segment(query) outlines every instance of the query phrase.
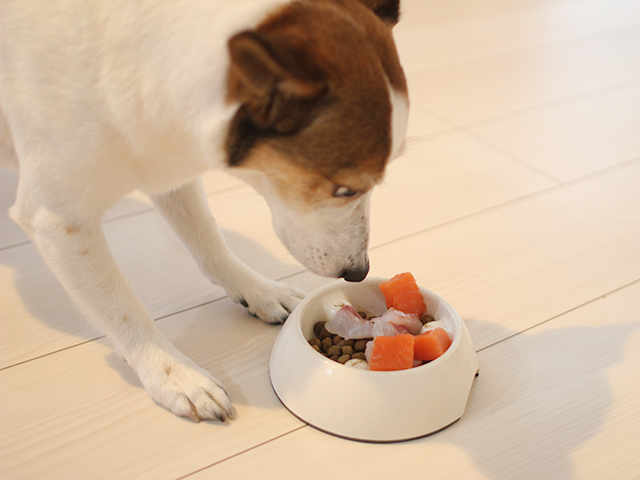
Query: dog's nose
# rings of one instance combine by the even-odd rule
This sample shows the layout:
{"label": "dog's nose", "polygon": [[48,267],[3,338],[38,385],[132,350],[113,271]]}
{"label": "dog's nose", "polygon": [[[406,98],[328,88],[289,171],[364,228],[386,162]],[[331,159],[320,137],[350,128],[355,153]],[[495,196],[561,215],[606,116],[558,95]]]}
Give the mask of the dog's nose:
{"label": "dog's nose", "polygon": [[349,282],[360,282],[365,279],[369,271],[369,264],[368,260],[363,267],[351,269],[344,269],[341,273],[340,277],[344,279]]}

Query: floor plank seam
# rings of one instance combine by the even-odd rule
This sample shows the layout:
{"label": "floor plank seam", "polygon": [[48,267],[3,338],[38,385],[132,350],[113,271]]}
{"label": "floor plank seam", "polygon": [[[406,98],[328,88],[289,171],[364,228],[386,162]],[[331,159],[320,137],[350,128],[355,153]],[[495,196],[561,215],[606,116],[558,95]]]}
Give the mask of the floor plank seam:
{"label": "floor plank seam", "polygon": [[611,295],[640,283],[640,278],[639,278],[605,293],[597,296],[585,302],[553,316],[534,325],[532,325],[520,331],[503,338],[481,348],[476,350],[477,354],[483,351],[506,341],[552,321],[583,307],[605,298],[609,295]]}
{"label": "floor plank seam", "polygon": [[619,170],[633,166],[640,163],[640,157],[634,157],[634,158],[606,168],[545,188],[477,211],[432,226],[425,229],[408,234],[398,238],[381,243],[370,248],[372,250],[409,238],[464,221],[475,216],[489,213],[536,198],[582,183],[592,180],[592,179],[614,173]]}
{"label": "floor plank seam", "polygon": [[265,445],[273,441],[277,440],[302,429],[309,427],[306,425],[301,425],[296,428],[260,443],[241,451],[229,456],[226,458],[218,461],[182,476],[175,479],[176,480],[182,480],[196,474],[204,471],[217,465],[246,453]]}
{"label": "floor plank seam", "polygon": [[531,172],[557,185],[562,184],[562,180],[553,176],[547,172],[526,161],[518,156],[487,140],[483,137],[470,130],[462,129],[461,133],[469,137],[504,157],[525,168]]}
{"label": "floor plank seam", "polygon": [[81,346],[107,337],[103,335],[94,338],[88,339],[84,341],[71,345],[43,354],[9,365],[0,368],[0,372],[16,367],[41,359]]}
{"label": "floor plank seam", "polygon": [[557,185],[563,182],[545,171],[532,165],[519,157],[501,148],[478,135],[468,129],[463,125],[459,125],[450,119],[441,115],[418,103],[416,106],[419,111],[447,125],[448,128],[434,133],[427,136],[413,136],[408,140],[420,139],[426,141],[456,134],[463,135],[470,138],[479,143],[537,175]]}
{"label": "floor plank seam", "polygon": [[102,225],[106,225],[114,223],[118,221],[126,220],[144,215],[155,212],[157,210],[153,207],[149,207],[138,211],[106,219],[101,222]]}
{"label": "floor plank seam", "polygon": [[[102,220],[100,225],[109,225],[121,221],[146,215],[158,211],[152,206],[147,208]],[[207,198],[214,197],[226,193],[246,188],[246,185],[238,185],[215,191],[206,193]],[[24,241],[0,247],[0,252],[13,248],[15,248],[34,243],[29,239]]]}
{"label": "floor plank seam", "polygon": [[[105,335],[100,335],[66,347],[53,351],[25,360],[9,365],[0,368],[0,372],[15,367],[34,361],[80,346],[97,341],[108,337]],[[211,304],[229,297],[226,295],[221,297],[196,305],[182,309],[178,311],[155,318],[153,322],[158,321],[192,310]]]}
{"label": "floor plank seam", "polygon": [[[504,50],[489,54],[459,60],[448,63],[442,63],[424,68],[409,70],[408,75],[458,70],[472,66],[477,65],[514,58],[519,58],[533,54],[543,52],[551,52],[555,50],[580,46],[590,43],[604,41],[635,34],[640,31],[640,24],[634,24],[624,27],[605,30],[591,34],[576,35],[576,36],[560,40],[545,42],[524,46],[517,48]],[[402,59],[402,52],[399,57]]]}
{"label": "floor plank seam", "polygon": [[14,248],[20,247],[22,246],[31,244],[33,242],[30,240],[26,240],[21,242],[20,242],[2,247],[0,247],[0,252]]}
{"label": "floor plank seam", "polygon": [[448,128],[428,135],[430,138],[432,134],[436,138],[445,134],[450,135],[454,133],[460,133],[475,129],[489,126],[509,120],[555,109],[560,107],[574,104],[630,89],[640,87],[640,77],[629,80],[570,95],[521,108],[473,121],[459,124],[450,119],[445,117],[419,102],[413,102],[412,107],[417,109],[422,113],[430,116],[448,125]]}

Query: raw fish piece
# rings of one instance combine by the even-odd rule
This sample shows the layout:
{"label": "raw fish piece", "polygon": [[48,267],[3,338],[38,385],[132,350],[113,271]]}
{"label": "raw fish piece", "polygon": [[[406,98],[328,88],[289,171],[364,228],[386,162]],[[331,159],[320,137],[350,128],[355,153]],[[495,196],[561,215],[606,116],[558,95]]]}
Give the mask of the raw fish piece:
{"label": "raw fish piece", "polygon": [[408,333],[415,335],[419,334],[422,328],[422,324],[416,314],[406,314],[393,308],[391,308],[382,315],[371,320],[373,324],[372,337],[394,335]]}
{"label": "raw fish piece", "polygon": [[372,337],[372,331],[374,326],[373,322],[363,319],[357,312],[353,306],[349,305],[345,305],[339,310],[333,318],[324,325],[330,333],[339,335],[346,339],[353,339],[368,338]]}
{"label": "raw fish piece", "polygon": [[451,345],[452,341],[447,332],[441,328],[435,328],[419,335],[415,337],[414,358],[425,361],[430,361],[435,359],[442,355],[449,347]]}
{"label": "raw fish piece", "polygon": [[415,337],[410,334],[401,334],[393,336],[381,336],[377,337],[372,341],[373,345],[370,356],[369,366],[370,370],[387,371],[408,369],[413,367],[413,356]]}
{"label": "raw fish piece", "polygon": [[396,275],[389,280],[380,283],[379,288],[384,295],[387,308],[395,308],[405,313],[412,313],[421,317],[426,311],[426,304],[414,277],[411,273],[407,272]]}
{"label": "raw fish piece", "polygon": [[330,333],[336,334],[346,339],[351,339],[370,338],[380,336],[390,336],[399,334],[410,333],[414,335],[419,334],[423,325],[415,314],[406,314],[398,310],[392,308],[388,310],[382,315],[369,320],[363,319],[351,305],[344,305],[332,319],[324,325]]}
{"label": "raw fish piece", "polygon": [[373,349],[373,340],[368,342],[367,343],[365,349],[365,359],[367,363],[370,363],[372,353]]}

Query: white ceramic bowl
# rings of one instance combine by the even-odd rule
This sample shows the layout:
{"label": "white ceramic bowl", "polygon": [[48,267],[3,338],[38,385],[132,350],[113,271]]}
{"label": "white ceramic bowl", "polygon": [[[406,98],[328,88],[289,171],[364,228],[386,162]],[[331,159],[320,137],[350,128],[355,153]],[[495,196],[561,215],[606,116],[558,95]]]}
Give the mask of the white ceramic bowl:
{"label": "white ceramic bowl", "polygon": [[421,288],[429,313],[444,324],[445,329],[452,335],[452,343],[448,350],[436,360],[412,369],[396,371],[369,371],[343,365],[326,358],[311,347],[307,342],[313,335],[313,325],[320,320],[327,320],[324,311],[325,306],[338,305],[346,299],[358,310],[380,315],[386,310],[383,297],[378,287],[383,278],[370,278],[360,283],[334,282],[315,291],[305,298],[292,313],[277,337],[270,360],[270,377],[275,392],[286,408],[303,421],[323,431],[346,438],[379,442],[401,441],[431,434],[452,424],[462,416],[478,366],[477,356],[467,329],[457,313],[449,303],[431,291]]}

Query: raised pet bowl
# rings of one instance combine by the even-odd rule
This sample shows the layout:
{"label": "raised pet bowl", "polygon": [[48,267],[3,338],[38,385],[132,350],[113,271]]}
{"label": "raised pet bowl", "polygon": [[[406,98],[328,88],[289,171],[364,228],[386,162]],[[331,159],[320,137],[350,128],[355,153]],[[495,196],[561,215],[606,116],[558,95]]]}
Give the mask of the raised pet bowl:
{"label": "raised pet bowl", "polygon": [[390,371],[368,371],[340,364],[315,351],[307,342],[313,335],[313,325],[318,321],[327,319],[324,311],[338,308],[346,300],[358,310],[380,315],[386,310],[384,299],[378,287],[383,278],[370,278],[360,283],[334,282],[313,292],[304,299],[292,313],[282,328],[275,342],[270,361],[270,378],[275,392],[286,408],[303,421],[323,431],[345,438],[377,442],[388,442],[412,439],[436,432],[452,424],[463,415],[474,378],[478,371],[478,360],[467,328],[451,305],[433,292],[420,287],[427,306],[427,312],[435,317],[452,336],[452,344],[444,354],[432,362],[408,370]]}

